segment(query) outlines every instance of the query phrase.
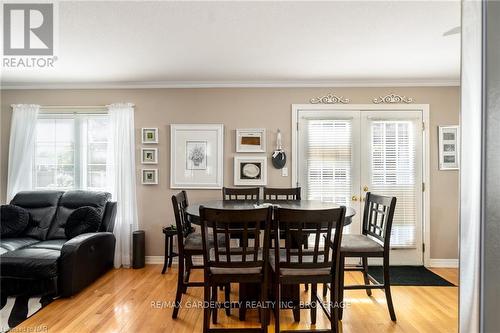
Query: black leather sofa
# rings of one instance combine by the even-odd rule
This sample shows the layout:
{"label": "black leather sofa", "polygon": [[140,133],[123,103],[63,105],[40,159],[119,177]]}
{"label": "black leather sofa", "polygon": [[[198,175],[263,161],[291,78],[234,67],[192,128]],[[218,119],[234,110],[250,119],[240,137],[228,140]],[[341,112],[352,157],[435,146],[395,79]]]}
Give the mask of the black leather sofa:
{"label": "black leather sofa", "polygon": [[[4,238],[0,240],[0,285],[2,297],[23,295],[36,296],[57,296],[68,297],[73,295],[91,283],[113,266],[116,239],[112,233],[116,214],[116,202],[110,202],[110,193],[85,191],[28,191],[18,193],[12,200],[10,204],[22,207],[28,211],[33,222],[28,227],[21,236],[14,238]],[[98,232],[81,234],[71,239],[66,239],[64,227],[69,216],[74,210],[84,206],[89,206],[93,207],[102,214],[102,222]]]}

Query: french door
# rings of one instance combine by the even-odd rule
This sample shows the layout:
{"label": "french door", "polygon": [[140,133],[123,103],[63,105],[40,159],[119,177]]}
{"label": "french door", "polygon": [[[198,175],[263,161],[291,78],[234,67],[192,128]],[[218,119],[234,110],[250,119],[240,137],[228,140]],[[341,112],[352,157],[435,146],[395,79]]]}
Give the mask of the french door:
{"label": "french door", "polygon": [[391,264],[421,265],[423,261],[422,244],[423,197],[422,188],[422,139],[422,111],[415,111],[311,110],[300,110],[297,120],[296,152],[297,184],[302,187],[302,197],[311,200],[319,200],[333,202],[354,208],[357,212],[351,224],[345,228],[345,233],[360,233],[366,192],[397,197],[397,201],[391,237]]}

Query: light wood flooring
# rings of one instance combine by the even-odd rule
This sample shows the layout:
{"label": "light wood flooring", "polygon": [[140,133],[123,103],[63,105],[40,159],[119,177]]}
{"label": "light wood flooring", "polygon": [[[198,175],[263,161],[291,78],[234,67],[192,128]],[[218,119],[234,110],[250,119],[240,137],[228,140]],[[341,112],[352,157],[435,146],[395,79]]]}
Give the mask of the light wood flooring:
{"label": "light wood flooring", "polygon": [[[169,306],[174,299],[176,288],[176,269],[171,269],[164,275],[160,275],[162,265],[148,265],[143,269],[119,269],[110,271],[90,286],[72,298],[56,300],[14,329],[18,332],[31,332],[46,328],[48,332],[164,332],[179,333],[202,332],[202,308],[197,308],[197,302],[202,301],[203,292],[202,288],[189,288],[187,294],[183,296],[183,304],[191,308],[181,308],[177,321],[171,318],[172,310]],[[375,290],[372,297],[368,297],[364,291],[346,291],[345,299],[348,304],[341,326],[344,333],[415,332],[431,333],[446,332],[457,332],[458,312],[458,287],[392,287],[393,299],[398,320],[396,324],[390,320],[383,291]],[[237,315],[237,309],[233,309],[231,317],[226,317],[222,309],[218,316],[220,327],[258,327],[257,310],[248,310],[246,322],[239,322]],[[311,328],[309,310],[301,310],[301,323],[294,323],[291,311],[281,311],[281,329],[297,329]],[[458,285],[458,269],[434,269],[433,271]],[[357,272],[346,272],[346,283],[362,283],[362,275]],[[328,321],[319,308],[316,328],[328,328]],[[193,279],[202,279],[202,272],[196,269],[192,275]],[[303,300],[309,299],[309,294],[301,287]],[[231,298],[237,299],[236,288],[233,288]],[[268,332],[274,332],[272,321]],[[222,293],[218,299],[223,299]]]}

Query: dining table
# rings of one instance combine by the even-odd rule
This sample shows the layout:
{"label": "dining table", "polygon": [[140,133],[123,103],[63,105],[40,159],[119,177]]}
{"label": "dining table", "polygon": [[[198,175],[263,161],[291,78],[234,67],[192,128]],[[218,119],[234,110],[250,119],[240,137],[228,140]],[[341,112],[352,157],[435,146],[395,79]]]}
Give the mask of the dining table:
{"label": "dining table", "polygon": [[[303,210],[321,210],[337,208],[341,206],[333,202],[328,202],[317,200],[291,200],[269,201],[262,200],[256,201],[246,201],[212,200],[187,205],[186,209],[186,213],[189,220],[192,224],[201,225],[199,210],[201,206],[213,209],[238,210],[246,210],[257,209],[269,206],[292,209]],[[300,312],[298,307],[300,300],[300,285],[287,285],[282,288],[281,297],[283,302],[290,302],[295,305],[293,312],[294,319],[296,322],[300,321]],[[243,304],[249,301],[253,301],[257,300],[258,294],[254,291],[261,286],[243,284],[241,283],[239,289],[239,299]],[[352,207],[346,207],[346,213],[344,222],[344,226],[351,224],[356,212]],[[246,311],[245,307],[239,308],[239,319],[244,321]]]}

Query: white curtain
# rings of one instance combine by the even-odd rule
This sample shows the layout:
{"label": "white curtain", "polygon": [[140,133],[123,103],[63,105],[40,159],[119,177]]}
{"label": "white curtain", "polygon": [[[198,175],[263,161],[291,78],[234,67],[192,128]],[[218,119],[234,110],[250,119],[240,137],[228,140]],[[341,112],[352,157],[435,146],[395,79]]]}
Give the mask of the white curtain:
{"label": "white curtain", "polygon": [[110,125],[110,130],[108,134],[107,174],[108,188],[109,191],[117,202],[117,213],[114,231],[116,239],[116,244],[114,264],[116,268],[122,267],[130,267],[131,263],[131,231],[137,229],[138,225],[138,221],[136,197],[136,172],[135,163],[134,108],[133,104],[113,104],[108,106]]}
{"label": "white curtain", "polygon": [[7,191],[7,203],[20,191],[33,189],[33,159],[35,144],[36,127],[37,117],[40,107],[39,105],[25,104],[12,105],[13,110],[11,124],[9,148],[8,170]]}

